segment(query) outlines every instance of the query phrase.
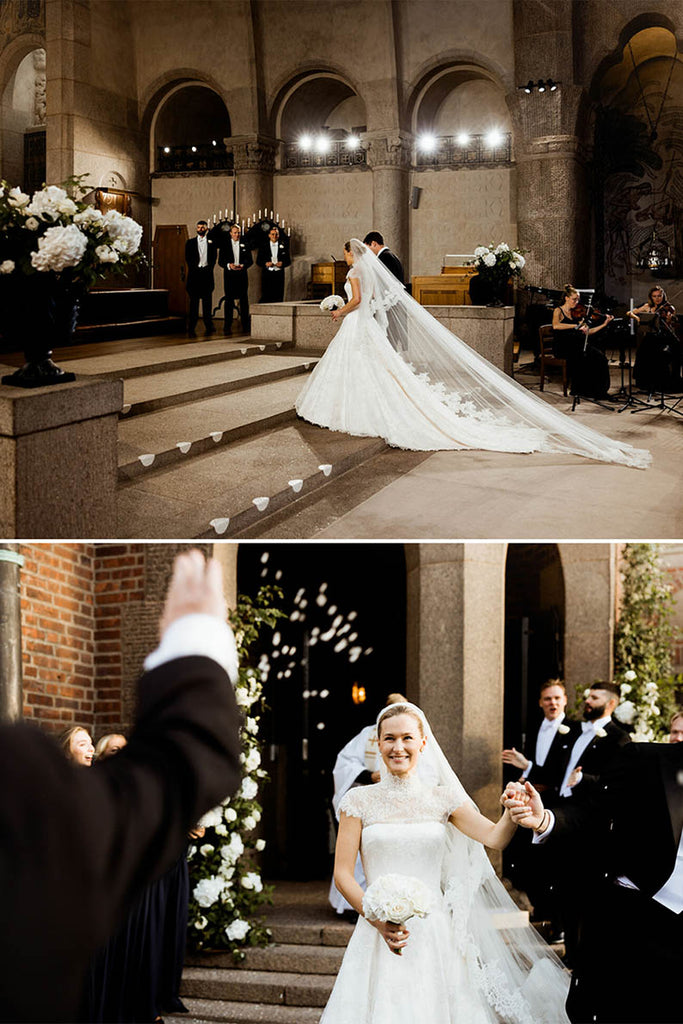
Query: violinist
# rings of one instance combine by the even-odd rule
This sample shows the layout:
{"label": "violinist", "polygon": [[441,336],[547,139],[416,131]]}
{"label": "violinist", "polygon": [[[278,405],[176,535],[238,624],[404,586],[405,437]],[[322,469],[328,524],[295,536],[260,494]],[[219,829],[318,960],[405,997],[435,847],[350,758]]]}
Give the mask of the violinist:
{"label": "violinist", "polygon": [[680,389],[681,383],[682,346],[676,330],[677,322],[675,307],[667,300],[666,291],[660,286],[653,286],[649,292],[647,301],[626,314],[640,324],[640,314],[653,314],[652,319],[640,341],[636,355],[634,367],[634,378],[638,386],[651,393],[675,390]]}
{"label": "violinist", "polygon": [[602,351],[589,342],[589,338],[604,328],[614,318],[610,315],[605,316],[603,323],[594,326],[585,320],[584,315],[585,310],[577,310],[579,303],[579,292],[571,285],[566,285],[563,291],[563,302],[553,310],[553,351],[556,356],[567,360],[572,395],[578,395],[598,399],[603,398],[607,395],[610,384],[609,364],[606,357]]}

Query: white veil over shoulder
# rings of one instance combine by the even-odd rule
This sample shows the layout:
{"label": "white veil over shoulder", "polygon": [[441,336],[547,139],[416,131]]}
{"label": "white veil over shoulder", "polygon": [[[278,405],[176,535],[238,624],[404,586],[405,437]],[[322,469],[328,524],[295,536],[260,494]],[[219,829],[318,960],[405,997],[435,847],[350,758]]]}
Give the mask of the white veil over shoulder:
{"label": "white veil over shoulder", "polygon": [[[447,827],[447,845],[442,874],[442,889],[449,916],[454,952],[464,959],[468,973],[485,996],[490,1013],[491,1024],[568,1024],[565,1002],[569,986],[569,976],[556,954],[529,923],[526,914],[519,910],[495,872],[481,843],[468,838],[449,821]],[[378,725],[387,712],[402,709],[417,716],[422,723],[432,761],[438,771],[438,785],[447,787],[454,793],[456,806],[465,801],[475,806],[441,749],[422,710],[409,702],[384,707],[377,720]]]}
{"label": "white veil over shoulder", "polygon": [[462,447],[496,451],[566,453],[645,469],[652,460],[649,452],[609,438],[552,407],[494,366],[448,330],[408,294],[400,283],[365,244],[355,237],[350,243],[355,262],[348,276],[359,278],[361,294],[360,314],[375,318],[394,348],[440,401],[463,425],[457,432],[462,438]]}

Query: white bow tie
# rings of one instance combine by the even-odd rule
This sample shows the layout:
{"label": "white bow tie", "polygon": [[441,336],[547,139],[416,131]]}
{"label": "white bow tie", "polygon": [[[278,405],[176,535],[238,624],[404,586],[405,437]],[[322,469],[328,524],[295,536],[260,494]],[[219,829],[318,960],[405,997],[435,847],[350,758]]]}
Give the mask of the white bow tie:
{"label": "white bow tie", "polygon": [[591,721],[587,722],[582,722],[581,724],[582,732],[584,733],[590,731],[594,731],[594,723]]}

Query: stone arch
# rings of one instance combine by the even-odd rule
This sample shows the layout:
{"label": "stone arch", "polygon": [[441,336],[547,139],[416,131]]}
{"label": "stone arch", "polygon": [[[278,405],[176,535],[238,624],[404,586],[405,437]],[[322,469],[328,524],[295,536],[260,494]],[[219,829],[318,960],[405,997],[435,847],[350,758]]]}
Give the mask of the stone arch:
{"label": "stone arch", "polygon": [[[301,130],[315,130],[322,127],[336,112],[340,130],[348,130],[352,127],[361,128],[367,124],[367,107],[364,99],[355,83],[343,72],[337,68],[316,66],[301,71],[281,86],[272,105],[268,121],[273,137],[289,142],[294,141],[293,135],[297,130],[297,124],[301,125]],[[354,114],[364,118],[362,122],[353,123]],[[340,109],[344,104],[347,108],[345,118]]]}
{"label": "stone arch", "polygon": [[215,79],[202,71],[188,68],[171,71],[152,82],[141,100],[141,132],[148,139],[149,149],[149,165],[152,170],[155,165],[154,141],[157,122],[164,105],[175,93],[189,87],[204,87],[216,94],[223,104],[229,120],[230,115],[223,90]]}
{"label": "stone arch", "polygon": [[477,104],[476,108],[466,113],[462,128],[474,132],[500,126],[501,130],[510,131],[510,118],[505,99],[505,88],[499,75],[478,61],[460,60],[443,61],[425,71],[417,82],[411,93],[408,103],[408,116],[410,128],[414,135],[424,131],[434,131],[438,134],[452,134],[457,127],[453,118],[460,117],[469,104]]}
{"label": "stone arch", "polygon": [[[0,54],[0,157],[4,176],[13,184],[19,184],[28,188],[40,187],[45,175],[45,39],[39,34],[24,34],[11,42]],[[28,133],[35,139],[31,150],[35,155],[28,157],[35,172],[25,181],[25,162],[24,155],[25,137]],[[36,92],[39,78],[42,78],[42,115],[37,115]],[[31,66],[30,58],[41,54],[42,68]]]}
{"label": "stone arch", "polygon": [[613,49],[606,55],[601,60],[593,73],[588,90],[591,100],[596,101],[600,98],[601,84],[610,71],[621,63],[623,58],[623,52],[629,41],[641,32],[651,29],[661,29],[666,30],[675,38],[678,51],[683,50],[683,38],[679,34],[679,28],[667,17],[662,12],[641,12],[637,17],[629,20],[620,30]]}

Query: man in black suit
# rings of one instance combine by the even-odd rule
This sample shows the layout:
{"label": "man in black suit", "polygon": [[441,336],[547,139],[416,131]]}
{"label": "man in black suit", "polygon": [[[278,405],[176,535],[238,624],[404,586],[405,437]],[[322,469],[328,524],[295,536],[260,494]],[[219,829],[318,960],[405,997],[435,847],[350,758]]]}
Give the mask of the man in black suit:
{"label": "man in black suit", "polygon": [[630,742],[628,733],[612,721],[612,715],[619,703],[620,692],[617,684],[599,681],[591,685],[584,701],[582,733],[575,741],[568,759],[564,776],[560,784],[559,798],[583,799],[588,790],[597,783],[601,774],[610,764],[621,746]]}
{"label": "man in black suit", "polygon": [[69,763],[54,740],[30,724],[0,726],[0,772],[4,781],[0,807],[0,1021],[75,1021],[85,971],[92,953],[107,940],[142,887],[166,871],[184,850],[188,833],[202,815],[236,789],[240,779],[239,715],[231,684],[237,677],[237,654],[223,599],[220,566],[194,551],[177,558],[162,617],[160,645],[147,660],[140,684],[138,718],[125,750],[93,770]]}
{"label": "man in black suit", "polygon": [[199,307],[200,299],[202,304],[202,315],[207,335],[215,332],[212,317],[212,295],[214,287],[214,269],[217,257],[216,244],[208,236],[208,223],[204,220],[198,220],[196,227],[196,237],[187,241],[185,247],[185,258],[188,268],[186,282],[186,288],[189,298],[188,336],[195,337],[195,329],[199,316]]}
{"label": "man in black suit", "polygon": [[372,231],[367,234],[363,240],[364,244],[368,246],[377,257],[398,280],[405,285],[403,266],[397,256],[385,245],[383,237],[378,231]]}
{"label": "man in black suit", "polygon": [[284,275],[285,268],[291,265],[291,259],[288,239],[286,235],[281,236],[278,228],[273,225],[268,234],[268,239],[261,243],[257,256],[257,265],[262,268],[262,289],[260,303],[277,302],[282,302],[284,295]]}
{"label": "man in black suit", "polygon": [[240,318],[243,332],[248,333],[250,329],[250,322],[248,292],[248,270],[253,264],[252,252],[241,239],[240,225],[233,224],[230,229],[228,242],[221,244],[218,260],[219,265],[224,269],[225,317],[225,336],[231,335],[235,299],[239,302]]}
{"label": "man in black suit", "polygon": [[[566,719],[567,692],[564,683],[558,679],[549,679],[540,688],[538,702],[544,716],[537,732],[533,748],[533,760],[513,747],[502,751],[503,762],[523,771],[520,781],[529,779],[547,799],[556,800],[565,774],[567,762],[575,740],[581,733],[580,724]],[[563,917],[556,880],[559,865],[551,850],[532,857],[522,836],[515,836],[506,851],[504,868],[514,884],[526,892],[533,906],[535,922],[546,922],[547,936],[551,941],[564,941]]]}
{"label": "man in black suit", "polygon": [[504,800],[516,822],[535,831],[534,843],[564,846],[578,834],[589,836],[591,846],[590,855],[573,866],[581,881],[579,941],[567,1008],[571,1020],[577,1024],[592,1022],[616,1024],[674,1023],[683,1020],[678,983],[683,956],[683,743],[655,744],[635,743],[621,746],[599,780],[580,804],[567,801],[555,811],[544,809],[540,795],[526,782],[526,794]]}

